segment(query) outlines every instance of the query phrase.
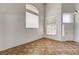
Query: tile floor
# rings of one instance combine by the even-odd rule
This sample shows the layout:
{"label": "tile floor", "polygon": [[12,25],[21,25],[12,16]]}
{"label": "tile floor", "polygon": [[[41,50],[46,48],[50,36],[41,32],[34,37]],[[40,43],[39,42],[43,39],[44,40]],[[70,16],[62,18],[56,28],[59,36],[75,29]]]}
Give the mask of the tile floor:
{"label": "tile floor", "polygon": [[0,55],[79,55],[79,43],[71,41],[66,42],[62,42],[51,39],[45,38],[41,38],[43,39],[36,40],[32,42],[21,45],[20,45],[16,47],[12,48],[2,51],[0,51]]}

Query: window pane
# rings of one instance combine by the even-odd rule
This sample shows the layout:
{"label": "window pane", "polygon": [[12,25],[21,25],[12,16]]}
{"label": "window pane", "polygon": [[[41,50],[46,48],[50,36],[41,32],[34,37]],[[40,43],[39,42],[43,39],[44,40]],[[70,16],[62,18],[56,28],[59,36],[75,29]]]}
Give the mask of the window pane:
{"label": "window pane", "polygon": [[39,16],[26,12],[26,28],[39,28]]}
{"label": "window pane", "polygon": [[63,23],[62,26],[62,36],[65,36],[65,27]]}
{"label": "window pane", "polygon": [[63,13],[63,23],[72,23],[73,21],[73,17],[72,13]]}
{"label": "window pane", "polygon": [[56,24],[48,24],[47,27],[47,34],[52,35],[56,35]]}
{"label": "window pane", "polygon": [[26,4],[26,9],[30,10],[38,14],[39,12],[37,8],[30,4]]}

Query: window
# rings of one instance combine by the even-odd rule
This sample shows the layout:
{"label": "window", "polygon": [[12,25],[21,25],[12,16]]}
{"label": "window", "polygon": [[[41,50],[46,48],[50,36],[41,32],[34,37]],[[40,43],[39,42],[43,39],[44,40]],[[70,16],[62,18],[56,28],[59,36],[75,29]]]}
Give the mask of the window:
{"label": "window", "polygon": [[26,9],[38,14],[39,14],[39,13],[38,9],[34,6],[30,4],[26,4]]}
{"label": "window", "polygon": [[73,18],[73,14],[71,13],[63,13],[63,17],[62,26],[62,36],[65,36],[65,31],[66,33],[65,29],[65,25],[70,24],[72,24],[74,19]]}
{"label": "window", "polygon": [[48,25],[47,26],[47,34],[50,35],[55,35],[56,33],[56,24],[50,24]]}
{"label": "window", "polygon": [[73,14],[71,13],[63,13],[63,23],[73,23]]}
{"label": "window", "polygon": [[56,17],[49,17],[48,19],[47,17],[46,24],[46,34],[49,35],[56,35]]}
{"label": "window", "polygon": [[38,9],[34,6],[30,4],[26,4],[26,28],[39,28],[39,13]]}
{"label": "window", "polygon": [[65,36],[65,26],[66,25],[62,24],[62,36]]}

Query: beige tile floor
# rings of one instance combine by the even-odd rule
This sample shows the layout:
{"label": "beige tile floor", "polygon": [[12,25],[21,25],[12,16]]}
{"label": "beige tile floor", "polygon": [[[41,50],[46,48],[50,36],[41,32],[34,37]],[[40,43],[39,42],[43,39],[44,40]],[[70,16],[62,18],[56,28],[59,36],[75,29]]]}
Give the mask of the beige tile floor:
{"label": "beige tile floor", "polygon": [[79,43],[71,41],[66,42],[62,42],[51,39],[45,38],[43,38],[32,42],[21,45],[10,49],[5,50],[0,52],[0,55],[79,55]]}

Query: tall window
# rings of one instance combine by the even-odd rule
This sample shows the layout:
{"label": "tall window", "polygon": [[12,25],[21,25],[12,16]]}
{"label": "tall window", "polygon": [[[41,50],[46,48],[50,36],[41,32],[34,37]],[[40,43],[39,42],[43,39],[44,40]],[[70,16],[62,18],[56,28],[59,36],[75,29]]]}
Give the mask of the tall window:
{"label": "tall window", "polygon": [[63,23],[73,23],[73,14],[71,13],[63,13]]}
{"label": "tall window", "polygon": [[56,28],[57,30],[56,23],[56,17],[50,17],[46,19],[46,34],[49,35],[56,35]]}
{"label": "tall window", "polygon": [[26,4],[26,28],[39,28],[39,10],[34,6],[30,4]]}
{"label": "tall window", "polygon": [[62,36],[65,36],[65,29],[66,31],[65,26],[68,24],[72,24],[73,22],[73,14],[71,13],[63,13],[63,17],[62,24]]}

